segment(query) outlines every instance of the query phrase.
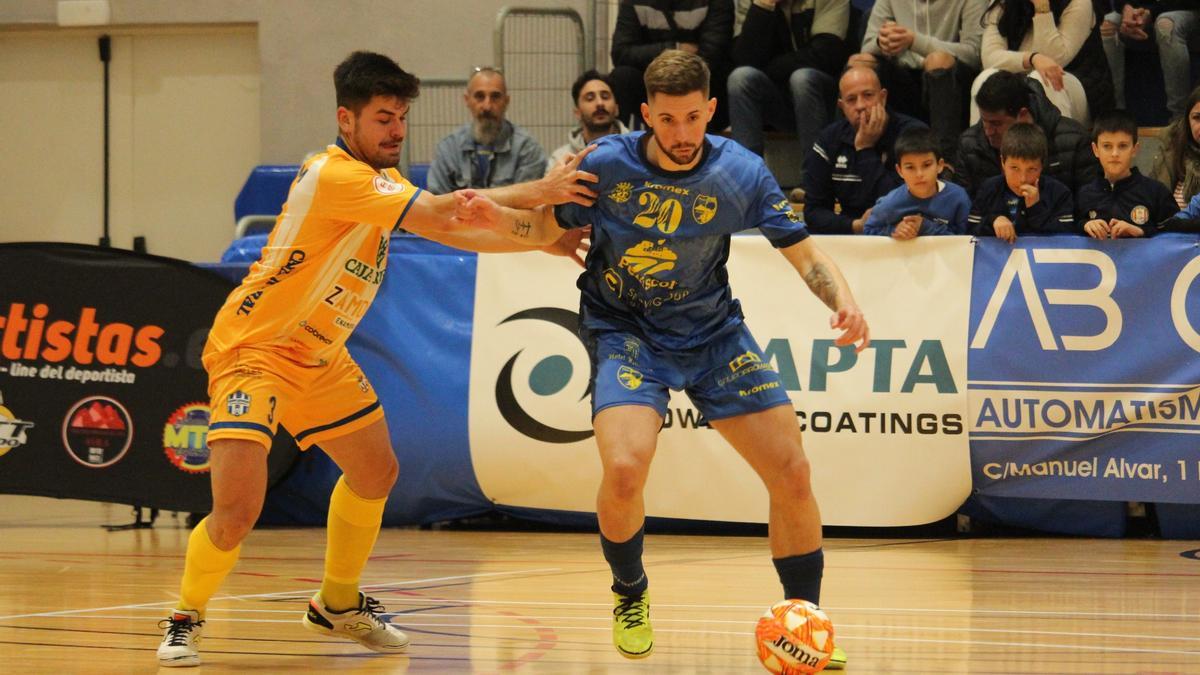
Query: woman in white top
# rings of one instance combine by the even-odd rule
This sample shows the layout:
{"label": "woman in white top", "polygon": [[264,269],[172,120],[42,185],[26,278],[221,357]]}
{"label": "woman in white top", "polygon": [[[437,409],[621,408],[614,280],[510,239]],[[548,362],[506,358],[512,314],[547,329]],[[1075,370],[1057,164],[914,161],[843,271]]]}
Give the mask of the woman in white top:
{"label": "woman in white top", "polygon": [[[984,80],[997,70],[1028,73],[1042,84],[1048,97],[1063,114],[1089,127],[1091,117],[1115,107],[1113,82],[1098,30],[1092,0],[992,0],[984,17],[984,29],[981,45],[981,59],[984,70],[974,83],[972,97]],[[972,105],[971,115],[972,123],[978,119],[978,110]]]}

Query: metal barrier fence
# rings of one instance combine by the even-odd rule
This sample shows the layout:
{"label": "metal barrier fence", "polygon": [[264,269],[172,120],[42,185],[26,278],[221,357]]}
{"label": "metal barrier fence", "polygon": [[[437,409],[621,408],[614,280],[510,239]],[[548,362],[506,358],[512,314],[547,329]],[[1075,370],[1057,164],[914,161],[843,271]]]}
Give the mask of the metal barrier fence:
{"label": "metal barrier fence", "polygon": [[589,67],[583,23],[578,12],[572,9],[528,8],[505,7],[497,15],[494,34],[495,65],[503,68],[511,98],[508,117],[532,135],[548,153],[565,142],[570,131],[576,124],[571,111],[570,88],[577,76]]}
{"label": "metal barrier fence", "polygon": [[406,170],[412,163],[432,163],[438,141],[470,119],[462,97],[468,82],[464,79],[423,79],[418,100],[409,114],[408,135],[403,147],[402,167]]}

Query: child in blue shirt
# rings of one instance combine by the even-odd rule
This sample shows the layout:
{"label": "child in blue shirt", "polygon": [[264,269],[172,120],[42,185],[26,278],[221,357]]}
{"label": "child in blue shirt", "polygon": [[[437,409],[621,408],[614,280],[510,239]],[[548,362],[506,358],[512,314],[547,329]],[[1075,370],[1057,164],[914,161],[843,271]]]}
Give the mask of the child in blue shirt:
{"label": "child in blue shirt", "polygon": [[1003,175],[990,177],[982,183],[976,193],[969,218],[970,233],[979,236],[994,236],[1012,244],[1018,235],[1064,233],[1077,234],[1073,215],[1074,199],[1068,187],[1052,177],[1041,174],[1047,152],[1047,140],[1041,128],[1033,123],[1016,123],[1004,133],[1000,151]]}
{"label": "child in blue shirt", "polygon": [[907,240],[919,236],[965,234],[970,206],[970,200],[965,190],[956,184],[943,182],[937,178],[945,166],[939,147],[931,131],[921,128],[910,128],[899,135],[895,143],[896,169],[905,184],[887,193],[877,201],[864,227],[864,234],[887,235],[899,240]]}

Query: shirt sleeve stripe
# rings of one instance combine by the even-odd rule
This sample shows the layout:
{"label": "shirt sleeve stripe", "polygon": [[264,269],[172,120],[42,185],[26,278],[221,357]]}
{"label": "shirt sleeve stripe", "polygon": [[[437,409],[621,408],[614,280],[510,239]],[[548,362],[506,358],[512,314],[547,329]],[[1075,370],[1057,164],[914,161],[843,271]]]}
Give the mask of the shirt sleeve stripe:
{"label": "shirt sleeve stripe", "polygon": [[400,228],[402,221],[423,190],[415,187],[416,191],[412,197],[407,203],[397,220],[393,228],[394,229]]}

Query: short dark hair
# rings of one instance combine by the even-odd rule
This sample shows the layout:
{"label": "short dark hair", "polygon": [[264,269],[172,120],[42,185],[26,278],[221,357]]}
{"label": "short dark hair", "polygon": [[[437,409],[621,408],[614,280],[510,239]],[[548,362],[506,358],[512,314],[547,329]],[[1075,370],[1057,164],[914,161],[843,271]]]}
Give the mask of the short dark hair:
{"label": "short dark hair", "polygon": [[1092,126],[1092,141],[1097,143],[1100,133],[1127,133],[1136,143],[1138,138],[1138,127],[1136,119],[1130,112],[1120,109],[1114,109],[1098,116]]}
{"label": "short dark hair", "polygon": [[999,71],[990,76],[981,86],[975,97],[976,104],[981,111],[992,112],[1003,112],[1014,117],[1018,116],[1022,108],[1030,108],[1030,92],[1025,82],[1026,76],[1022,74],[1005,71]]}
{"label": "short dark hair", "polygon": [[609,77],[600,73],[594,69],[589,69],[581,74],[573,83],[571,89],[571,95],[572,101],[577,107],[582,89],[590,82],[594,80],[598,80],[604,83],[611,90],[613,86]]}
{"label": "short dark hair", "polygon": [[644,72],[644,81],[647,97],[662,93],[673,96],[682,96],[698,91],[707,96],[709,91],[710,71],[703,59],[697,55],[677,49],[663,50],[649,65]]}
{"label": "short dark hair", "polygon": [[942,154],[937,140],[932,131],[926,128],[918,128],[910,127],[901,133],[897,138],[894,145],[894,155],[898,165],[906,154],[923,154],[932,153],[938,160],[942,159]]}
{"label": "short dark hair", "polygon": [[334,77],[337,105],[349,109],[357,115],[374,96],[386,96],[409,101],[418,97],[420,81],[416,76],[405,71],[392,59],[381,54],[364,51],[355,51],[336,67]]}
{"label": "short dark hair", "polygon": [[1002,140],[1000,151],[1001,157],[1033,160],[1046,161],[1048,150],[1047,140],[1044,132],[1040,127],[1031,123],[1022,122],[1011,125],[1005,133]]}

